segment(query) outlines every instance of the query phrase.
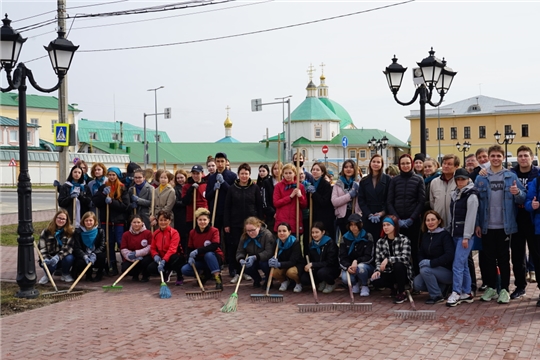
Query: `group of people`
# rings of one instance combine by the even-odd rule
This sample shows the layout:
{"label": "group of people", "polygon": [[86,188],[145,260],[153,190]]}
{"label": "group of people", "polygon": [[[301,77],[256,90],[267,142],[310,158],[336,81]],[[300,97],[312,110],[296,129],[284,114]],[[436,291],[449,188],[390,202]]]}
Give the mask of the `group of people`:
{"label": "group of people", "polygon": [[[190,175],[182,169],[173,174],[163,168],[152,174],[132,162],[124,174],[117,168],[94,163],[89,173],[85,163],[74,165],[65,184],[59,185],[58,203],[62,208],[41,235],[39,246],[49,270],[61,269],[63,281],[72,281],[90,261],[96,269],[94,278],[89,272],[86,279],[100,281],[104,271],[118,275],[116,248],[120,251],[121,271],[125,271],[135,262],[130,273],[135,281],[148,281],[149,276],[162,272],[166,275],[177,272],[177,285],[183,284],[183,276],[193,276],[197,270],[203,282],[214,279],[217,289],[223,289],[222,271],[228,270],[231,283],[236,283],[244,266],[244,280],[253,281],[254,287],[267,286],[271,269],[281,292],[291,288],[297,293],[310,284],[309,271],[313,274],[318,291],[331,294],[339,280],[361,296],[369,296],[372,288],[390,288],[396,304],[407,300],[406,291],[428,291],[430,304],[445,302],[449,306],[473,301],[477,288],[471,249],[479,250],[479,266],[486,289],[480,300],[506,303],[525,294],[526,274],[535,274],[526,270],[526,243],[532,265],[540,267],[540,215],[537,197],[539,184],[538,168],[532,165],[532,151],[524,145],[518,149],[518,166],[508,171],[503,165],[504,152],[499,145],[477,151],[476,158],[489,160],[473,168],[460,168],[459,158],[453,154],[444,156],[441,165],[421,154],[400,156],[397,165],[385,169],[383,158],[376,154],[370,159],[368,173],[364,177],[354,159],[345,160],[335,184],[331,181],[324,163],[314,162],[309,172],[304,169],[301,153],[289,164],[276,163],[259,166],[257,180],[252,180],[250,164],[242,163],[235,174],[230,170],[226,153],[221,152],[207,159],[207,175],[201,165],[192,166]],[[510,247],[516,288],[510,296]],[[501,283],[497,285],[497,273],[500,269]],[[39,282],[48,282],[45,275]]]}

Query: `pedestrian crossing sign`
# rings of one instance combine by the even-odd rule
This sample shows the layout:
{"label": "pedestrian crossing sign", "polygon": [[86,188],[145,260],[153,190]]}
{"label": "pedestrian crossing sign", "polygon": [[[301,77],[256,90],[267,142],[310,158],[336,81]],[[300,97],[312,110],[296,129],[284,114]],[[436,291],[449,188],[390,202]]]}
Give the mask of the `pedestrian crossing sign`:
{"label": "pedestrian crossing sign", "polygon": [[56,123],[58,124],[54,124],[54,132],[55,136],[54,141],[54,145],[59,146],[69,146],[69,124],[61,123]]}

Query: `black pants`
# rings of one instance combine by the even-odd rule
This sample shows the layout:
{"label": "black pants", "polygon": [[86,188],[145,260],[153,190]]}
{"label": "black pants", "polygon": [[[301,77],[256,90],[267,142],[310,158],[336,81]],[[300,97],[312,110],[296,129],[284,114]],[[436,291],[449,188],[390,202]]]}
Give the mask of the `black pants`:
{"label": "black pants", "polygon": [[[153,261],[152,257],[149,254],[145,256],[144,255],[143,259],[138,262],[130,271],[128,275],[135,276],[139,277],[138,276],[142,273],[142,277],[146,278],[149,276],[148,267]],[[133,263],[130,261],[123,261],[121,265],[121,272],[124,273]]]}
{"label": "black pants", "polygon": [[413,225],[407,228],[400,228],[400,233],[408,237],[411,243],[412,266],[413,270],[413,275],[419,274],[418,257],[419,242],[420,232],[420,221],[421,220],[417,219],[413,221]]}
{"label": "black pants", "polygon": [[[173,254],[165,264],[164,271],[176,271],[177,275],[179,272],[181,275],[181,268],[184,263],[184,259],[177,254]],[[149,275],[154,275],[160,276],[160,275],[157,269],[158,265],[153,259],[148,265],[146,270]]]}
{"label": "black pants", "polygon": [[236,254],[240,240],[240,238],[243,232],[243,227],[230,227],[230,233],[226,233],[226,245],[227,251],[226,253],[229,272],[230,275],[233,276],[236,274],[240,274],[241,267],[239,263],[237,262],[236,258]]}
{"label": "black pants", "polygon": [[397,283],[397,289],[399,293],[404,293],[405,289],[410,287],[410,282],[407,276],[407,269],[405,265],[401,262],[397,262],[392,265],[392,272],[382,272],[380,278],[372,282],[374,287],[379,288],[385,287],[393,289]]}
{"label": "black pants", "polygon": [[468,259],[468,264],[471,280],[471,290],[475,292],[477,291],[477,286],[476,271],[474,261],[472,255],[472,250],[469,254]]}
{"label": "black pants", "polygon": [[499,267],[501,278],[501,289],[509,290],[510,274],[510,235],[506,235],[504,229],[489,229],[486,234],[482,234],[482,245],[485,258],[486,268],[486,279],[484,279],[484,284],[494,289],[497,289],[497,266]]}
{"label": "black pants", "polygon": [[[340,275],[340,269],[337,267],[324,267],[320,268],[312,268],[313,275],[314,281],[316,285],[323,281],[330,285],[335,284],[335,279]],[[309,273],[304,271],[301,275],[300,278],[302,285],[310,286],[311,284]]]}
{"label": "black pants", "polygon": [[[348,219],[352,212],[350,209],[347,209],[345,217],[336,219],[336,226],[340,231],[342,237],[348,230],[347,229]],[[339,243],[339,239],[336,234],[336,243]],[[329,235],[330,237],[334,237],[333,235]]]}
{"label": "black pants", "polygon": [[536,268],[540,269],[540,255],[538,252],[538,246],[536,243],[534,226],[531,222],[527,226],[520,224],[518,226],[518,232],[512,235],[512,238],[510,243],[511,249],[511,256],[516,289],[525,289],[527,285],[526,280],[526,274],[527,270],[526,265],[526,245],[528,246],[530,258],[535,267]]}
{"label": "black pants", "polygon": [[[92,274],[92,268],[96,268],[98,271],[96,275],[101,276],[105,267],[106,259],[106,254],[103,252],[99,253],[96,253],[96,260],[92,267],[88,270],[86,274]],[[87,265],[84,259],[76,257],[73,267],[73,275],[75,278],[79,276]]]}

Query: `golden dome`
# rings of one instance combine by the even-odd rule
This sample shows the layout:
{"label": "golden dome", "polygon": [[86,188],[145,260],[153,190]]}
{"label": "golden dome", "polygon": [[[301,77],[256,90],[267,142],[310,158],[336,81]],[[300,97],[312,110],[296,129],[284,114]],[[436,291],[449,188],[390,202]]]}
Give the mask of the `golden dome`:
{"label": "golden dome", "polygon": [[320,79],[321,80],[325,80],[325,78],[324,74],[321,74]]}
{"label": "golden dome", "polygon": [[232,128],[233,124],[228,115],[224,123],[225,128]]}

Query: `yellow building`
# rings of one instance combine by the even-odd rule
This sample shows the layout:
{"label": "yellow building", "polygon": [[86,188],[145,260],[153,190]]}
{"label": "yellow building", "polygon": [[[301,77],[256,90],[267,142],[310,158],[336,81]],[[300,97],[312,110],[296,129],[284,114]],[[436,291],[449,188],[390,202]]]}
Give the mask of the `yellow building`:
{"label": "yellow building", "polygon": [[[473,153],[480,147],[486,148],[497,143],[494,134],[498,131],[501,135],[499,142],[504,141],[504,133],[512,131],[516,134],[513,143],[508,145],[508,157],[515,156],[518,146],[525,145],[537,152],[536,144],[540,139],[540,104],[522,104],[480,95],[437,108],[426,107],[426,150],[429,156],[433,158],[447,154],[457,154],[461,160],[464,156],[456,148],[457,143],[469,142],[471,146],[466,155]],[[414,110],[406,118],[410,120],[411,126],[411,154],[420,153],[420,125],[419,110]]]}

